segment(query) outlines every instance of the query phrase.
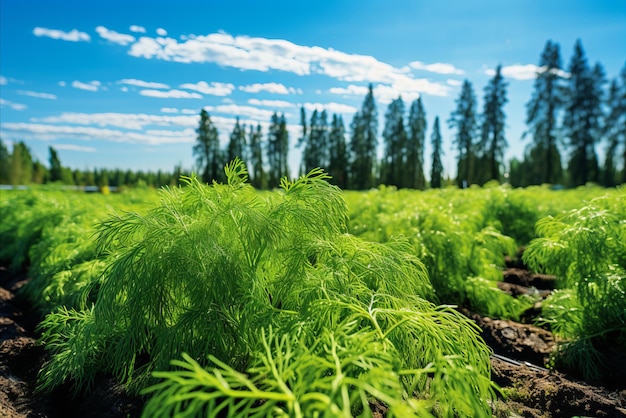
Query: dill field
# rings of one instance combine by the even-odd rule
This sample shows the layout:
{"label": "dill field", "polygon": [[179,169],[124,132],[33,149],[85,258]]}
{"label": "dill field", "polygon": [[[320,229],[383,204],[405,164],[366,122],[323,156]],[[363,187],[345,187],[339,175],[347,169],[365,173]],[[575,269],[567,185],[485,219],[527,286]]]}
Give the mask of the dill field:
{"label": "dill field", "polygon": [[[158,190],[136,188],[116,194],[88,194],[45,187],[2,192],[0,200],[0,262],[2,266],[3,369],[23,382],[16,408],[53,417],[60,403],[73,404],[75,415],[107,405],[100,416],[191,417],[396,417],[623,416],[626,398],[626,189],[589,186],[557,191],[538,186],[519,189],[495,184],[465,189],[399,190],[384,186],[364,192],[344,191],[328,183],[326,173],[317,169],[272,191],[258,191],[248,184],[244,165],[236,160],[225,167],[227,182],[208,185],[191,176],[183,186]],[[527,354],[541,344],[520,343],[523,331],[544,343],[544,349]],[[527,277],[515,284],[506,277]],[[21,325],[30,317],[31,329]]]}

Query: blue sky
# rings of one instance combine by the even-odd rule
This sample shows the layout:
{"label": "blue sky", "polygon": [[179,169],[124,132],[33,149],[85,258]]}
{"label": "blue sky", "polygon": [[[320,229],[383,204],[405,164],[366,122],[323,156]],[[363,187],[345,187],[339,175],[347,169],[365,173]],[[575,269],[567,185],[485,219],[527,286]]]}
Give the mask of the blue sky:
{"label": "blue sky", "polygon": [[[290,125],[290,142],[294,146],[299,134],[299,108],[304,105],[310,115],[315,108],[342,115],[347,128],[363,100],[368,82],[373,82],[381,123],[389,101],[401,94],[408,110],[410,103],[421,95],[428,117],[428,139],[436,115],[442,122],[446,173],[455,175],[455,153],[446,123],[464,79],[472,81],[481,110],[483,90],[496,66],[502,64],[508,85],[507,132],[509,148],[505,157],[520,156],[529,139],[522,141],[526,105],[532,93],[532,79],[547,39],[560,43],[564,67],[568,65],[576,39],[580,38],[590,63],[601,62],[609,78],[616,77],[626,60],[626,0],[553,1],[530,0],[490,1],[352,0],[332,1],[109,1],[105,2],[29,0],[0,0],[0,135],[5,143],[24,140],[39,160],[48,164],[48,145],[57,149],[63,165],[81,169],[112,168],[171,171],[177,163],[190,170],[194,164],[192,153],[199,110],[205,107],[215,122],[224,145],[238,115],[245,124],[261,122],[265,131],[273,111],[284,112]],[[300,154],[294,147],[290,154],[290,166],[295,175]],[[430,160],[430,147],[426,148],[426,160]]]}

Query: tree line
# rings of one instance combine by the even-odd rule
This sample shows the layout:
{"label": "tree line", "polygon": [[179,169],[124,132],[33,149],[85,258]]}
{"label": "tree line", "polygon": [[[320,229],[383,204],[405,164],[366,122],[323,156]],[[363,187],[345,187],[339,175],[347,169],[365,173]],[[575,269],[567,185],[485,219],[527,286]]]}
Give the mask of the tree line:
{"label": "tree line", "polygon": [[[302,152],[299,174],[316,167],[321,167],[331,174],[333,182],[342,188],[362,190],[382,184],[419,189],[440,187],[447,182],[454,182],[460,187],[492,181],[509,181],[514,187],[541,184],[556,184],[576,186],[592,182],[611,187],[626,181],[626,65],[605,91],[606,77],[601,63],[589,64],[579,39],[568,67],[563,69],[559,44],[548,41],[541,55],[531,98],[526,106],[526,128],[522,140],[530,138],[522,158],[503,161],[508,142],[505,135],[507,94],[507,85],[499,65],[483,91],[483,106],[480,112],[473,86],[469,80],[464,81],[454,110],[446,121],[454,136],[453,143],[457,156],[456,179],[444,179],[441,160],[443,153],[439,116],[435,118],[428,139],[426,112],[421,97],[412,102],[406,115],[404,102],[401,96],[391,102],[386,110],[382,132],[383,156],[378,159],[378,113],[371,83],[360,110],[353,116],[348,136],[341,115],[330,115],[324,110],[314,110],[309,119],[303,107],[300,113],[301,134],[296,143]],[[287,163],[289,140],[284,115],[273,114],[265,142],[260,126],[246,128],[237,120],[225,151],[219,148],[218,132],[206,111],[202,109],[194,153],[204,181],[222,180],[221,168],[225,162],[239,156],[248,166],[252,185],[261,188],[277,187],[280,177],[290,172]],[[427,139],[431,140],[430,173],[425,173],[425,146]],[[602,165],[599,161],[597,148],[603,145],[606,156]]]}
{"label": "tree line", "polygon": [[[478,109],[476,94],[470,80],[464,80],[453,111],[445,122],[453,133],[452,141],[456,155],[456,178],[444,177],[442,162],[443,151],[439,116],[435,117],[429,133],[425,107],[421,97],[410,103],[407,113],[402,96],[391,101],[386,110],[380,145],[378,111],[371,83],[360,109],[353,117],[347,130],[341,115],[330,115],[324,110],[314,110],[309,117],[303,107],[300,112],[300,134],[295,145],[302,151],[300,166],[294,169],[301,175],[319,166],[331,175],[333,183],[344,189],[364,190],[383,184],[404,188],[425,189],[455,184],[461,187],[493,181],[508,181],[515,187],[542,184],[559,184],[573,187],[593,182],[609,187],[626,182],[626,64],[609,86],[601,63],[590,66],[579,39],[567,68],[563,68],[559,44],[548,40],[540,57],[531,97],[526,106],[526,128],[522,140],[529,140],[522,157],[503,161],[508,142],[505,135],[507,94],[507,85],[499,65],[484,88],[482,110]],[[289,176],[288,158],[290,139],[284,114],[273,113],[266,134],[260,124],[247,126],[237,118],[225,149],[220,148],[219,132],[205,109],[200,112],[196,141],[192,149],[198,175],[206,182],[225,180],[223,166],[237,157],[247,165],[251,185],[261,189],[278,187],[281,177]],[[183,171],[179,166],[171,172],[135,172],[131,170],[74,170],[61,166],[56,149],[49,147],[49,168],[34,159],[24,142],[14,144],[12,154],[0,140],[0,183],[15,184],[58,182],[71,185],[120,186],[144,185],[157,187],[176,184]],[[427,139],[431,142],[432,155],[424,156]],[[599,162],[598,147],[604,147],[605,161]],[[425,172],[425,158],[430,159],[430,173]],[[377,156],[382,144],[382,157]]]}
{"label": "tree line", "polygon": [[88,186],[105,187],[135,187],[140,186],[157,187],[176,185],[181,175],[189,175],[176,166],[172,173],[159,170],[155,172],[100,168],[83,170],[70,168],[62,165],[57,150],[51,146],[48,148],[49,154],[48,167],[34,158],[29,147],[22,141],[13,144],[11,153],[0,139],[0,184],[13,185],[44,184],[54,183],[82,187]]}

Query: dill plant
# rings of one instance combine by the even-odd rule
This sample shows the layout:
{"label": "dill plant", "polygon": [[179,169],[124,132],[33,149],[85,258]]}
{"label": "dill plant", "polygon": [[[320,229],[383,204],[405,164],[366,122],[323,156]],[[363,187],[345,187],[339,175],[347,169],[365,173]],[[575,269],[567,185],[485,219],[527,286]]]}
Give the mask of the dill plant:
{"label": "dill plant", "polygon": [[42,340],[52,356],[40,373],[41,389],[51,389],[69,380],[78,388],[89,386],[97,372],[112,372],[131,389],[151,395],[145,411],[146,416],[227,414],[231,416],[370,416],[369,402],[378,401],[388,405],[393,416],[420,416],[489,415],[489,401],[495,394],[489,378],[489,350],[479,336],[477,327],[454,310],[428,301],[437,299],[425,267],[404,239],[384,243],[366,242],[347,233],[348,210],[340,190],[328,183],[322,170],[314,170],[294,181],[282,180],[280,192],[261,195],[246,183],[247,174],[240,160],[226,166],[227,184],[202,185],[195,177],[187,178],[185,187],[163,190],[159,205],[144,214],[130,213],[108,218],[98,226],[97,249],[106,263],[92,306],[73,309],[61,308],[47,316],[42,325]]}
{"label": "dill plant", "polygon": [[523,256],[524,261],[533,269],[557,275],[559,288],[544,302],[541,321],[548,324],[561,341],[553,357],[554,363],[558,366],[577,371],[591,381],[623,378],[625,373],[626,329],[626,189],[622,188],[603,196],[593,199],[581,208],[541,219],[536,226],[539,237],[532,241]]}
{"label": "dill plant", "polygon": [[499,218],[500,209],[507,198],[508,190],[498,187],[483,189],[474,187],[466,190],[450,189],[420,191],[403,190],[385,187],[362,194],[346,193],[352,209],[349,227],[354,234],[369,240],[387,242],[395,237],[403,237],[411,243],[413,253],[427,266],[430,279],[440,302],[465,305],[480,313],[496,317],[516,318],[533,304],[529,298],[514,298],[500,291],[496,284],[503,279],[504,255],[515,253],[516,245],[514,239],[501,233],[502,225]]}

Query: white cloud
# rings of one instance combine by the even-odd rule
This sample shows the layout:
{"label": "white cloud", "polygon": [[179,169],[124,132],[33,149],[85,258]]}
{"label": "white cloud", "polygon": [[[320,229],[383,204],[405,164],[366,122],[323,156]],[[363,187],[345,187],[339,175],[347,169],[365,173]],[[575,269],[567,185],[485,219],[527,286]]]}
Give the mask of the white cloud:
{"label": "white cloud", "polygon": [[59,30],[40,27],[36,27],[32,30],[34,35],[40,37],[49,37],[49,38],[75,42],[84,41],[90,41],[90,37],[87,33],[79,31],[76,29],[71,30],[70,32],[66,32]]}
{"label": "white cloud", "polygon": [[280,100],[261,100],[253,98],[248,100],[248,103],[255,106],[271,107],[276,108],[287,108],[295,106],[291,103],[286,101]]}
{"label": "white cloud", "polygon": [[368,87],[366,86],[349,85],[348,87],[334,87],[329,89],[330,94],[344,95],[348,95],[365,96],[368,91]]}
{"label": "white cloud", "polygon": [[[199,36],[193,35],[181,42],[173,38],[158,38],[142,37],[128,50],[131,56],[185,63],[214,63],[222,66],[248,70],[264,71],[279,70],[300,75],[321,74],[344,81],[381,83],[393,86],[396,90],[409,87],[415,93],[424,93],[445,97],[449,91],[449,86],[424,79],[417,79],[412,76],[408,67],[396,68],[371,56],[351,54],[331,49],[298,45],[286,40],[259,38],[244,36],[232,36],[222,32]],[[433,67],[441,72],[441,66]]]}
{"label": "white cloud", "polygon": [[8,79],[5,77],[0,75],[0,85],[7,85],[8,83]]}
{"label": "white cloud", "polygon": [[[539,66],[532,64],[515,64],[508,66],[503,66],[501,70],[502,75],[505,77],[517,80],[531,80],[535,79],[537,75],[548,70],[547,66]],[[570,74],[568,72],[561,70],[553,69],[552,72],[564,78],[569,78]],[[490,76],[495,76],[495,69],[486,69],[484,73]]]}
{"label": "white cloud", "polygon": [[316,110],[320,111],[325,110],[330,114],[335,113],[352,114],[357,112],[357,108],[344,104],[332,102],[328,103],[305,103],[303,106],[305,109],[311,111]]}
{"label": "white cloud", "polygon": [[159,110],[163,113],[178,113],[179,111],[180,110],[176,108],[164,107]]}
{"label": "white cloud", "polygon": [[203,108],[208,112],[229,114],[245,118],[249,118],[256,121],[269,121],[274,112],[273,110],[260,109],[256,107],[231,104],[224,104],[226,105],[206,106]]}
{"label": "white cloud", "polygon": [[92,81],[88,83],[84,83],[76,80],[72,82],[72,87],[83,90],[91,91],[95,92],[99,90],[101,83],[98,81]]}
{"label": "white cloud", "polygon": [[57,99],[57,96],[53,94],[30,91],[26,91],[18,90],[17,93],[21,95],[44,99],[55,100]]}
{"label": "white cloud", "polygon": [[210,95],[219,96],[226,96],[231,94],[234,89],[234,85],[230,83],[225,83],[213,82],[209,85],[206,81],[201,81],[195,84],[191,83],[186,83],[179,86],[179,87],[184,89],[197,91],[201,93]]}
{"label": "white cloud", "polygon": [[136,86],[139,87],[151,89],[169,89],[170,87],[169,85],[162,83],[155,82],[151,82],[135,79],[123,79],[118,81],[118,83]]}
{"label": "white cloud", "polygon": [[292,87],[288,88],[284,85],[279,83],[272,82],[270,83],[256,83],[251,85],[241,86],[240,85],[239,90],[250,93],[258,93],[262,91],[266,91],[270,93],[279,94],[284,94],[284,95],[297,92],[297,90]]}
{"label": "white cloud", "polygon": [[66,150],[82,152],[87,152],[92,153],[97,151],[96,148],[84,146],[75,145],[71,144],[55,144],[53,148],[61,150]]}
{"label": "white cloud", "polygon": [[105,39],[114,43],[122,45],[126,45],[134,42],[136,38],[133,36],[128,34],[124,34],[108,29],[103,26],[99,26],[95,28],[101,38]]}
{"label": "white cloud", "polygon": [[157,28],[156,32],[159,36],[166,37],[168,32],[163,28]]}
{"label": "white cloud", "polygon": [[175,131],[166,135],[159,131],[137,132],[130,132],[112,129],[98,128],[83,126],[65,126],[31,123],[5,123],[1,125],[3,137],[14,138],[28,138],[40,140],[53,140],[62,135],[62,136],[76,140],[83,140],[87,141],[98,140],[120,143],[136,143],[152,145],[177,143],[182,144],[192,143],[195,139],[192,129],[186,129]]}
{"label": "white cloud", "polygon": [[464,74],[464,71],[457,68],[454,65],[445,63],[440,63],[426,64],[420,61],[414,61],[408,64],[413,69],[421,70],[441,74],[453,74],[460,75]]}
{"label": "white cloud", "polygon": [[128,28],[131,32],[140,33],[146,33],[146,31],[145,27],[137,25],[132,25]]}
{"label": "white cloud", "polygon": [[181,90],[174,89],[166,91],[145,89],[140,91],[139,94],[143,96],[159,98],[166,98],[189,99],[201,99],[203,96],[197,93],[192,93]]}
{"label": "white cloud", "polygon": [[68,84],[64,81],[59,81],[58,84],[59,86],[64,87]]}
{"label": "white cloud", "polygon": [[133,130],[140,130],[150,126],[177,126],[190,127],[197,124],[197,117],[187,116],[154,115],[144,114],[134,114],[107,112],[108,113],[87,113],[65,112],[60,115],[42,118],[36,118],[30,119],[34,122],[53,123],[57,124],[61,123],[77,125],[95,125],[103,127],[108,126]]}
{"label": "white cloud", "polygon": [[23,104],[16,103],[0,98],[0,107],[8,107],[14,110],[18,111],[22,111],[27,109],[27,106]]}
{"label": "white cloud", "polygon": [[187,114],[187,115],[191,114],[194,115],[198,115],[200,112],[200,110],[192,109],[182,109],[181,112],[183,114]]}
{"label": "white cloud", "polygon": [[449,85],[455,87],[461,86],[462,84],[463,83],[459,80],[453,79],[449,79],[445,82]]}
{"label": "white cloud", "polygon": [[129,91],[128,87],[124,86],[119,89],[123,92],[127,92]]}

